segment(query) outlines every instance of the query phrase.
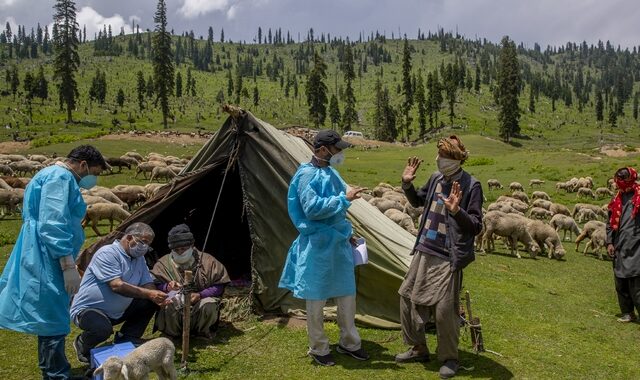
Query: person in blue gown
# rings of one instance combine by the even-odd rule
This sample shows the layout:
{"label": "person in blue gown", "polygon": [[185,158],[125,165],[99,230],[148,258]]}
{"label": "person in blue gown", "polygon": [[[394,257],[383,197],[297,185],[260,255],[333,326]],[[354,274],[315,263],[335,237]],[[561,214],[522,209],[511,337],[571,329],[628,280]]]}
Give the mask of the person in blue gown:
{"label": "person in blue gown", "polygon": [[70,332],[70,297],[77,292],[81,279],[74,262],[85,239],[81,223],[86,211],[86,205],[81,195],[80,188],[90,188],[96,185],[97,177],[106,167],[105,159],[94,146],[82,145],[73,149],[65,159],[41,170],[32,178],[25,190],[22,211],[23,224],[12,252],[0,278],[0,328],[38,336],[38,359],[43,379],[71,379],[70,366],[65,354],[65,338]]}

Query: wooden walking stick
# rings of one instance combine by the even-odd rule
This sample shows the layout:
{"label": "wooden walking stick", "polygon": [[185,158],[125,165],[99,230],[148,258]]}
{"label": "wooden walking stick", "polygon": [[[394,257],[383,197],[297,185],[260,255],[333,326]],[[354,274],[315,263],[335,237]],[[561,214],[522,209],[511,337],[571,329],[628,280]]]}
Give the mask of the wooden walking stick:
{"label": "wooden walking stick", "polygon": [[470,328],[472,344],[475,353],[481,352],[485,352],[482,334],[480,320],[478,317],[474,318],[472,314],[470,295],[469,291],[466,291],[465,295],[466,305],[468,316],[468,324]]}
{"label": "wooden walking stick", "polygon": [[182,285],[184,301],[183,318],[182,347],[182,351],[181,368],[185,370],[187,369],[187,360],[189,353],[190,324],[191,308],[191,302],[190,298],[191,294],[190,288],[193,280],[193,274],[191,270],[186,270],[184,276],[184,282]]}

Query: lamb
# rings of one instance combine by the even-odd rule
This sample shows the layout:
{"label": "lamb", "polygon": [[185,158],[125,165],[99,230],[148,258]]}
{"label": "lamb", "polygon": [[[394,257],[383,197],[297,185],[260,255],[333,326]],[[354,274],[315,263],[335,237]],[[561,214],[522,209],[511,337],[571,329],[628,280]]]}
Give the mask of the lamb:
{"label": "lamb", "polygon": [[552,217],[550,223],[551,227],[553,227],[556,231],[563,230],[563,239],[567,241],[566,236],[568,230],[570,235],[569,237],[571,240],[573,232],[577,235],[581,233],[580,229],[573,218],[569,216],[561,214],[557,214]]}
{"label": "lamb", "polygon": [[560,190],[565,190],[565,192],[569,192],[573,189],[572,188],[573,185],[567,182],[557,182],[555,188],[556,186],[556,192],[558,192]]}
{"label": "lamb", "polygon": [[513,182],[509,184],[509,189],[513,192],[517,190],[523,192],[524,192],[524,189],[522,185],[518,182]]}
{"label": "lamb", "polygon": [[547,210],[551,210],[550,209],[553,203],[550,201],[542,199],[537,199],[532,202],[532,207],[539,207]]}
{"label": "lamb", "polygon": [[545,219],[550,218],[554,215],[550,211],[543,208],[537,207],[535,207],[530,210],[529,215],[532,218],[541,219]]}
{"label": "lamb", "polygon": [[580,203],[575,204],[575,205],[571,215],[575,218],[577,219],[576,216],[580,210],[586,208],[592,210],[596,215],[601,217],[604,219],[608,218],[607,217],[607,213],[606,209],[604,209],[596,205],[581,203]]}
{"label": "lamb", "polygon": [[557,203],[551,203],[553,204],[549,207],[549,211],[551,211],[554,215],[556,214],[560,214],[570,216],[571,214],[569,209],[565,206],[561,204]]}
{"label": "lamb", "polygon": [[3,164],[1,165],[0,166],[0,174],[11,176],[12,176],[15,174],[12,168],[7,165]]}
{"label": "lamb", "polygon": [[556,230],[551,226],[540,221],[535,220],[531,220],[528,225],[528,229],[530,234],[540,247],[541,253],[545,254],[545,245],[549,248],[548,258],[552,258],[552,254],[557,259],[561,258],[567,253],[563,246]]}
{"label": "lamb", "polygon": [[531,188],[535,185],[541,186],[541,185],[545,183],[545,181],[544,180],[536,179],[532,179],[529,181],[529,185]]}
{"label": "lamb", "polygon": [[161,337],[149,341],[143,344],[134,350],[122,359],[115,356],[111,356],[100,366],[94,372],[94,376],[103,375],[104,380],[145,380],[149,379],[149,373],[153,371],[157,374],[159,380],[177,380],[177,372],[174,365],[175,346],[168,338]]}
{"label": "lamb", "polygon": [[147,173],[152,173],[152,172],[155,167],[162,166],[167,166],[163,162],[159,163],[156,161],[152,161],[148,162],[144,162],[139,164],[137,168],[136,173],[134,177],[135,179],[141,173],[142,173],[144,178],[147,179]]}
{"label": "lamb", "polygon": [[586,221],[595,220],[597,219],[597,215],[593,210],[586,208],[582,208],[577,214],[577,218],[576,218],[579,223],[582,223]]}
{"label": "lamb", "polygon": [[519,200],[523,202],[528,205],[529,203],[529,199],[526,193],[525,193],[521,191],[514,191],[511,196],[514,198]]}
{"label": "lamb", "polygon": [[17,210],[17,206],[22,203],[22,196],[18,193],[14,191],[4,189],[0,189],[0,199],[1,215],[4,216],[6,212],[12,214]]}
{"label": "lamb", "polygon": [[140,153],[128,151],[130,152],[126,152],[123,156],[125,156],[133,158],[139,162],[143,162],[144,160],[144,158],[139,154]]}
{"label": "lamb", "polygon": [[106,162],[113,168],[114,167],[118,167],[118,173],[120,173],[122,169],[122,167],[126,167],[127,169],[131,169],[131,164],[125,160],[124,160],[120,158],[110,157],[111,158],[106,158]]}
{"label": "lamb", "polygon": [[600,260],[603,260],[603,255],[601,250],[606,247],[606,229],[595,229],[592,234],[590,241],[586,245],[583,253],[586,257],[587,249],[592,248],[598,255]]}
{"label": "lamb", "polygon": [[541,249],[531,236],[527,229],[527,219],[518,215],[501,213],[496,211],[492,211],[487,213],[483,219],[483,223],[485,230],[482,241],[482,247],[486,246],[492,250],[493,248],[493,234],[507,238],[510,244],[511,254],[521,259],[521,257],[517,250],[517,243],[522,242],[530,253],[533,259]]}
{"label": "lamb", "polygon": [[123,192],[115,191],[112,193],[117,196],[121,201],[127,204],[130,211],[137,204],[146,201],[145,195],[142,193],[137,193],[122,191]]}
{"label": "lamb", "polygon": [[152,181],[155,179],[165,178],[168,181],[176,177],[176,173],[168,167],[154,167],[151,174],[150,181]]}
{"label": "lamb", "polygon": [[126,155],[122,155],[124,156],[120,156],[119,159],[127,163],[132,166],[137,166],[141,163],[139,162],[144,162],[143,160],[139,160],[133,157],[128,156]]}
{"label": "lamb", "polygon": [[591,220],[586,223],[583,228],[582,231],[576,239],[576,251],[580,250],[579,249],[580,242],[586,238],[590,238],[595,230],[599,229],[606,230],[606,224],[603,222],[595,220]]}
{"label": "lamb", "polygon": [[87,207],[86,215],[82,223],[84,229],[90,220],[91,226],[97,236],[102,236],[97,228],[98,221],[105,219],[109,219],[110,223],[110,232],[113,231],[114,219],[121,222],[130,216],[130,213],[125,210],[119,205],[111,203],[97,203]]}
{"label": "lamb", "polygon": [[600,199],[604,197],[611,197],[614,195],[613,191],[612,191],[607,188],[603,187],[600,187],[595,190],[595,194],[598,199]]}
{"label": "lamb", "polygon": [[549,201],[551,200],[549,196],[546,192],[542,191],[534,191],[532,194],[532,200],[539,199],[543,199]]}
{"label": "lamb", "polygon": [[498,189],[502,189],[504,188],[502,184],[496,179],[489,179],[487,182],[489,190]]}
{"label": "lamb", "polygon": [[390,199],[378,198],[373,198],[369,203],[376,207],[383,213],[389,209],[396,209],[401,211],[403,209],[402,205],[398,202]]}
{"label": "lamb", "polygon": [[39,155],[35,154],[33,155],[29,155],[28,159],[32,161],[34,161],[42,163],[46,162],[49,159],[44,155]]}
{"label": "lamb", "polygon": [[418,232],[413,221],[411,217],[403,212],[392,208],[384,212],[384,215],[409,232],[415,236],[416,236]]}
{"label": "lamb", "polygon": [[596,198],[594,193],[590,188],[584,187],[579,187],[577,193],[577,198],[590,197],[593,199],[595,199]]}

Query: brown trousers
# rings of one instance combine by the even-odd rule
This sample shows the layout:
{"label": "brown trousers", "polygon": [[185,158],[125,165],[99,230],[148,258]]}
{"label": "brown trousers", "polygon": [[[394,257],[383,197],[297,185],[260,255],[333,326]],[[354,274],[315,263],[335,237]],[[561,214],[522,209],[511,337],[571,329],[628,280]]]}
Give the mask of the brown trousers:
{"label": "brown trousers", "polygon": [[[190,325],[191,333],[198,335],[206,335],[211,327],[215,324],[218,319],[219,313],[219,306],[220,300],[217,298],[210,297],[199,300],[199,302],[192,306],[191,313],[191,318]],[[156,315],[155,323],[158,330],[170,336],[178,337],[182,335],[183,325],[183,308],[177,309],[174,303],[171,303],[165,307],[159,310]]]}

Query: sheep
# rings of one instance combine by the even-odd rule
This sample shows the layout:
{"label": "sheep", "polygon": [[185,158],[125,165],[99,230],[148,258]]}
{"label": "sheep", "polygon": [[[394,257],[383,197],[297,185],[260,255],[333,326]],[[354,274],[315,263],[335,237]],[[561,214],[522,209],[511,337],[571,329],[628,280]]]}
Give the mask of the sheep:
{"label": "sheep", "polygon": [[617,185],[615,184],[615,180],[613,178],[609,178],[607,182],[607,188],[613,191],[617,190]]}
{"label": "sheep", "polygon": [[181,172],[184,167],[185,166],[180,165],[176,165],[172,164],[167,167],[168,168],[178,175]]}
{"label": "sheep", "polygon": [[109,201],[109,202],[117,204],[126,209],[128,208],[127,204],[114,194],[110,189],[97,186],[87,191],[87,194],[101,197]]}
{"label": "sheep", "polygon": [[403,209],[402,205],[398,202],[390,199],[378,198],[373,198],[369,203],[376,207],[383,213],[389,209],[396,209],[401,211]]}
{"label": "sheep", "polygon": [[592,248],[598,255],[600,260],[603,260],[603,255],[601,249],[606,247],[606,229],[595,229],[591,235],[590,241],[586,245],[583,253],[586,257],[587,249]]}
{"label": "sheep", "polygon": [[541,219],[545,219],[550,218],[554,215],[550,211],[543,208],[537,207],[535,207],[530,210],[529,215],[532,218]]}
{"label": "sheep", "polygon": [[532,202],[532,207],[536,207],[543,208],[549,211],[553,203],[550,201],[542,199],[537,199]]}
{"label": "sheep", "polygon": [[169,168],[167,167],[154,167],[151,174],[150,181],[152,181],[155,179],[165,178],[168,181],[176,177],[176,173]]}
{"label": "sheep", "polygon": [[579,187],[577,193],[577,198],[590,197],[593,199],[595,199],[596,198],[594,193],[590,188],[584,187]]}
{"label": "sheep", "polygon": [[501,196],[495,201],[498,202],[506,202],[510,203],[512,207],[519,211],[523,213],[527,211],[529,207],[528,204],[518,199],[516,199],[510,196]]}
{"label": "sheep", "polygon": [[531,188],[535,185],[541,186],[541,185],[545,183],[545,181],[544,180],[536,179],[532,179],[529,181],[529,185]]}
{"label": "sheep", "polygon": [[550,201],[551,199],[547,193],[543,191],[534,191],[532,194],[532,200],[539,199]]}
{"label": "sheep", "polygon": [[0,179],[0,189],[9,190],[7,191],[12,191],[15,190],[4,181],[5,180]]}
{"label": "sheep", "polygon": [[597,219],[597,215],[593,210],[586,208],[582,208],[577,214],[576,220],[580,223],[582,223],[586,221],[595,220]]}
{"label": "sheep", "polygon": [[22,203],[22,196],[18,193],[14,191],[4,189],[0,189],[0,199],[1,215],[4,216],[6,211],[7,213],[12,214],[17,210],[17,206]]}
{"label": "sheep", "polygon": [[3,164],[1,165],[0,166],[0,174],[11,176],[12,176],[15,174],[12,168],[7,165]]}
{"label": "sheep", "polygon": [[2,158],[3,160],[7,160],[12,162],[23,161],[27,160],[27,158],[25,156],[17,154],[9,154],[7,155],[3,155]]}
{"label": "sheep", "polygon": [[515,191],[517,190],[523,192],[525,191],[522,185],[518,182],[511,182],[509,186],[510,191],[514,192]]}
{"label": "sheep", "polygon": [[567,188],[567,192],[575,192],[577,188],[577,186],[579,179],[575,177],[574,177],[570,179],[570,180],[566,182]]}
{"label": "sheep", "polygon": [[117,196],[121,201],[127,204],[129,209],[133,209],[136,204],[146,201],[144,193],[136,193],[124,191],[118,192],[120,191],[113,191],[113,194]]}
{"label": "sheep", "polygon": [[487,182],[489,190],[498,189],[502,189],[504,188],[502,184],[496,179],[489,179]]}
{"label": "sheep", "polygon": [[126,167],[127,169],[131,169],[131,164],[125,160],[124,160],[120,158],[110,157],[111,158],[106,158],[106,162],[112,167],[118,167],[118,173],[120,173],[122,169],[122,167]]}
{"label": "sheep", "polygon": [[373,190],[373,195],[376,197],[381,197],[385,192],[394,190],[393,186],[389,184],[385,183],[379,183]]}
{"label": "sheep", "polygon": [[177,380],[177,372],[174,365],[175,347],[173,343],[168,338],[160,337],[149,341],[141,345],[123,358],[122,359],[116,356],[111,356],[100,366],[93,372],[94,376],[103,375],[103,380],[145,380],[149,379],[149,373],[153,371],[157,374],[159,380]]}
{"label": "sheep", "polygon": [[529,199],[526,193],[525,193],[521,191],[514,191],[511,196],[514,198],[519,200],[523,202],[528,205],[529,203]]}
{"label": "sheep", "polygon": [[593,181],[591,177],[583,177],[579,178],[575,185],[574,190],[575,192],[575,189],[578,189],[583,187],[591,189],[593,186]]}
{"label": "sheep", "polygon": [[413,221],[417,222],[424,212],[424,207],[420,206],[421,207],[414,207],[408,202],[407,201],[404,205],[403,212],[407,214],[411,217]]}
{"label": "sheep", "polygon": [[15,189],[16,188],[20,188],[25,189],[28,184],[30,180],[30,178],[19,178],[7,176],[2,176],[0,179],[4,180],[8,185]]}
{"label": "sheep", "polygon": [[135,152],[127,152],[122,156],[125,156],[133,158],[139,162],[143,162],[144,160],[144,158],[139,153]]}
{"label": "sheep", "polygon": [[38,162],[43,163],[49,159],[44,155],[39,155],[35,154],[33,155],[29,155],[28,158],[30,161],[34,161]]}
{"label": "sheep", "polygon": [[567,182],[557,182],[555,186],[557,192],[560,190],[565,190],[565,192],[570,192],[572,188],[572,184],[571,184]]}
{"label": "sheep", "polygon": [[386,199],[394,200],[398,202],[403,206],[408,202],[406,196],[397,192],[393,191],[388,191],[384,193],[383,194],[381,198]]}
{"label": "sheep", "polygon": [[517,250],[517,243],[522,242],[530,253],[531,257],[534,259],[540,249],[527,230],[527,218],[512,214],[506,214],[495,211],[492,211],[487,213],[483,219],[483,223],[485,230],[482,241],[482,245],[487,247],[493,249],[493,234],[507,238],[510,243],[511,254],[519,258],[522,258]]}
{"label": "sheep", "polygon": [[611,197],[614,195],[613,191],[612,191],[607,188],[603,187],[600,187],[595,190],[595,194],[598,199],[600,199],[603,197]]}
{"label": "sheep", "polygon": [[9,166],[17,175],[21,175],[34,174],[38,171],[45,167],[45,166],[38,162],[26,160],[21,161],[15,161],[10,163]]}
{"label": "sheep", "polygon": [[581,209],[589,209],[593,211],[596,215],[603,218],[604,219],[606,219],[608,215],[606,209],[604,209],[596,205],[582,203],[579,203],[575,204],[574,208],[571,214],[576,220],[577,215]]}
{"label": "sheep", "polygon": [[569,231],[569,239],[571,239],[574,232],[577,235],[581,233],[580,229],[573,218],[569,216],[561,214],[555,214],[549,223],[556,231],[563,230],[563,239],[567,241],[566,236],[567,231]]}
{"label": "sheep", "polygon": [[511,213],[520,215],[524,216],[524,213],[521,212],[514,208],[510,202],[496,202],[491,204],[487,207],[487,211],[499,211],[505,213]]}
{"label": "sheep", "polygon": [[152,173],[153,169],[158,166],[163,166],[154,161],[152,162],[146,162],[140,163],[137,167],[136,173],[134,177],[135,178],[137,178],[140,173],[142,173],[145,180],[146,178],[147,180],[147,173]]}
{"label": "sheep", "polygon": [[407,231],[416,236],[418,232],[413,221],[411,217],[403,212],[392,208],[385,211],[383,214]]}
{"label": "sheep", "polygon": [[580,242],[586,238],[590,238],[595,230],[599,229],[606,230],[606,224],[603,222],[595,220],[592,220],[585,223],[581,233],[577,237],[575,242],[576,244],[576,251],[580,250],[579,249]]}
{"label": "sheep", "polygon": [[540,221],[532,220],[528,224],[528,230],[531,236],[539,246],[542,254],[545,254],[545,245],[549,248],[548,258],[552,258],[552,254],[557,259],[561,258],[567,253],[563,246],[556,230],[551,226]]}
{"label": "sheep", "polygon": [[91,226],[97,236],[102,236],[97,228],[97,225],[100,220],[109,219],[110,223],[110,232],[113,231],[113,221],[116,220],[121,222],[130,216],[130,213],[125,210],[119,205],[111,203],[97,203],[87,207],[86,215],[82,223],[82,227],[85,228],[88,223],[91,222]]}
{"label": "sheep", "polygon": [[561,214],[569,216],[571,215],[570,210],[564,205],[557,203],[552,203],[549,208],[549,212],[550,210],[554,215],[557,214]]}
{"label": "sheep", "polygon": [[83,199],[86,205],[91,205],[99,203],[109,203],[116,204],[106,199],[96,195],[82,194]]}
{"label": "sheep", "polygon": [[147,200],[153,198],[161,187],[166,185],[165,184],[155,183],[151,183],[144,186],[144,195]]}

